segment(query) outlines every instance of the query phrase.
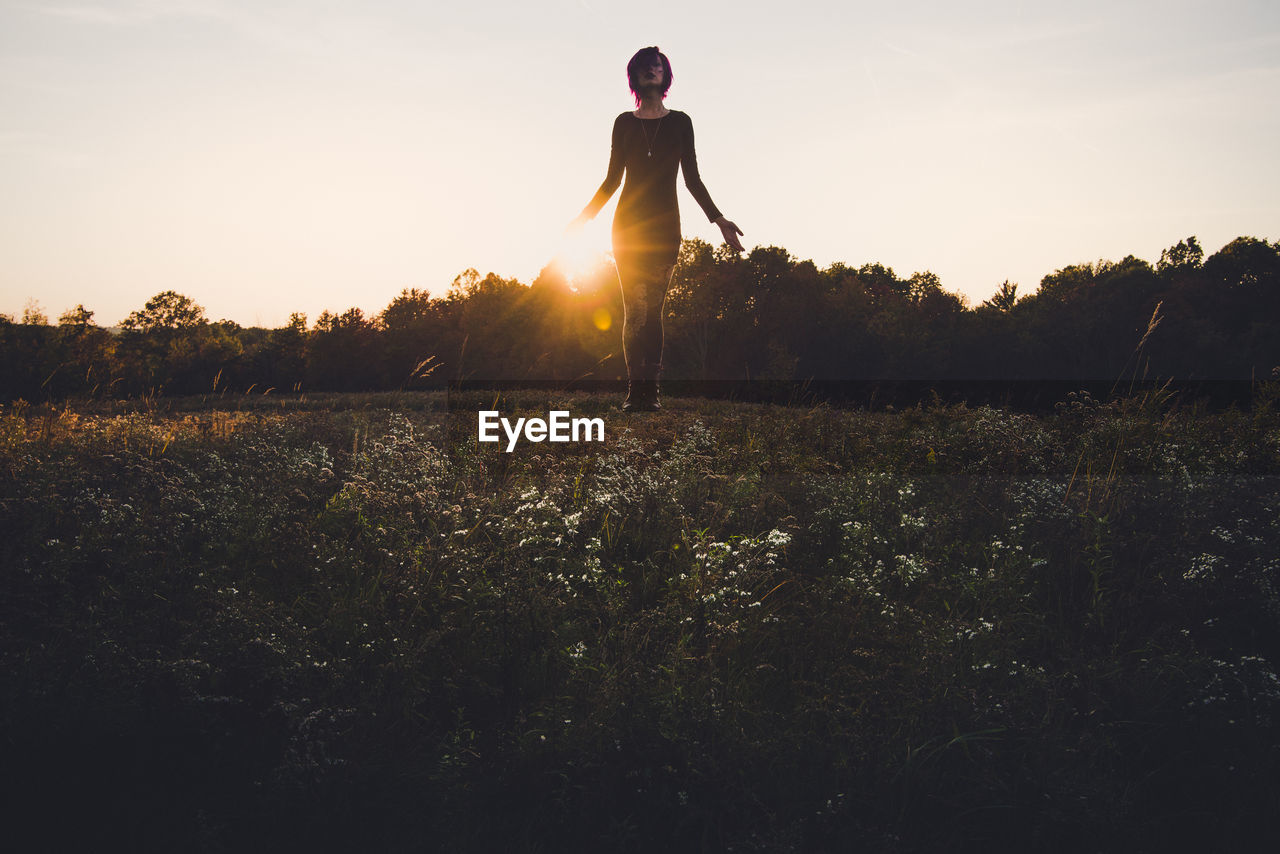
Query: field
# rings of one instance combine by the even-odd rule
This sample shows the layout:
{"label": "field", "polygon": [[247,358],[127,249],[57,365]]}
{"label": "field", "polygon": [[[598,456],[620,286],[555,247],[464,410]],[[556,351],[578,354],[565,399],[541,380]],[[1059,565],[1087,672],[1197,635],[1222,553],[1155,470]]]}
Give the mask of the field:
{"label": "field", "polygon": [[[1210,851],[1266,850],[1280,843],[1280,416],[1265,389],[1252,409],[1210,413],[1157,392],[1106,402],[1075,394],[1045,415],[943,404],[893,411],[674,399],[658,414],[624,417],[612,396],[524,391],[278,398],[237,396],[0,409],[0,670],[6,836],[23,850],[250,851]],[[521,444],[511,453],[476,441],[477,410],[521,416],[561,409],[606,420],[605,443]]]}

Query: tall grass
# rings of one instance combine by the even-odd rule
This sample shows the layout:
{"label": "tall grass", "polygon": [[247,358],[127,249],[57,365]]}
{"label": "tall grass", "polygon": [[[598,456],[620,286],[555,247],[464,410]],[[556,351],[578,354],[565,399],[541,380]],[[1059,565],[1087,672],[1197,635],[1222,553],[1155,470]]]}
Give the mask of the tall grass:
{"label": "tall grass", "polygon": [[498,404],[517,416],[559,408],[608,418],[605,444],[521,445],[512,455],[476,441],[474,411],[493,405],[491,392],[450,398],[406,394],[246,403],[231,411],[177,401],[141,411],[7,409],[0,417],[2,719],[13,838],[46,844],[125,839],[137,850],[598,850],[875,851],[1236,849],[1274,841],[1280,679],[1276,677],[1280,422],[1272,409],[1211,415],[1168,404],[1071,396],[1049,417],[941,404],[892,413],[674,400],[654,418],[624,420],[592,394],[507,393]]}

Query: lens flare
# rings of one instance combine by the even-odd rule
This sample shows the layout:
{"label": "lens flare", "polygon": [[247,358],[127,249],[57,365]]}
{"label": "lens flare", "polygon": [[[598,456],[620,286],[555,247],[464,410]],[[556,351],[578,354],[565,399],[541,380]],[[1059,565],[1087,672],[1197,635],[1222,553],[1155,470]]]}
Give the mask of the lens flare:
{"label": "lens flare", "polygon": [[582,229],[565,236],[554,259],[554,265],[570,284],[571,289],[577,291],[586,289],[589,285],[593,285],[599,278],[596,274],[609,262],[603,248],[604,244],[598,228],[592,228],[593,223]]}
{"label": "lens flare", "polygon": [[603,307],[599,307],[593,311],[592,319],[595,326],[601,331],[608,331],[612,325],[612,316],[609,310]]}

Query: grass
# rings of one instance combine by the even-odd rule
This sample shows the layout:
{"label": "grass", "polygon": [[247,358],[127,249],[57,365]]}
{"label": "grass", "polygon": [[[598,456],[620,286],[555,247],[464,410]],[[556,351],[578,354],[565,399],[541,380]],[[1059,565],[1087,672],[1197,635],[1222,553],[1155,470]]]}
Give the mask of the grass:
{"label": "grass", "polygon": [[[0,431],[4,767],[12,838],[48,848],[106,839],[137,850],[698,851],[1238,850],[1277,839],[1280,598],[1273,544],[1280,530],[1280,420],[1272,409],[1206,414],[1164,395],[1100,402],[1077,394],[1046,416],[952,405],[879,412],[673,399],[656,415],[622,417],[614,398],[580,393],[475,393],[215,398],[3,410]],[[519,445],[513,454],[475,441],[476,410],[538,416],[553,407],[607,420],[605,444]]]}

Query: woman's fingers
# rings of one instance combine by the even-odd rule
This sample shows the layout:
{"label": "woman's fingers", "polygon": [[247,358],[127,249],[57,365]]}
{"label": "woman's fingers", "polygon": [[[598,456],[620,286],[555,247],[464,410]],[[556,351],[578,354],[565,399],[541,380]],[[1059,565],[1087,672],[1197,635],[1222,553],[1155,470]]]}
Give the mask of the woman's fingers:
{"label": "woman's fingers", "polygon": [[729,246],[737,251],[744,251],[744,248],[737,236],[743,234],[742,230],[736,226],[733,222],[723,219],[720,224],[725,241]]}

